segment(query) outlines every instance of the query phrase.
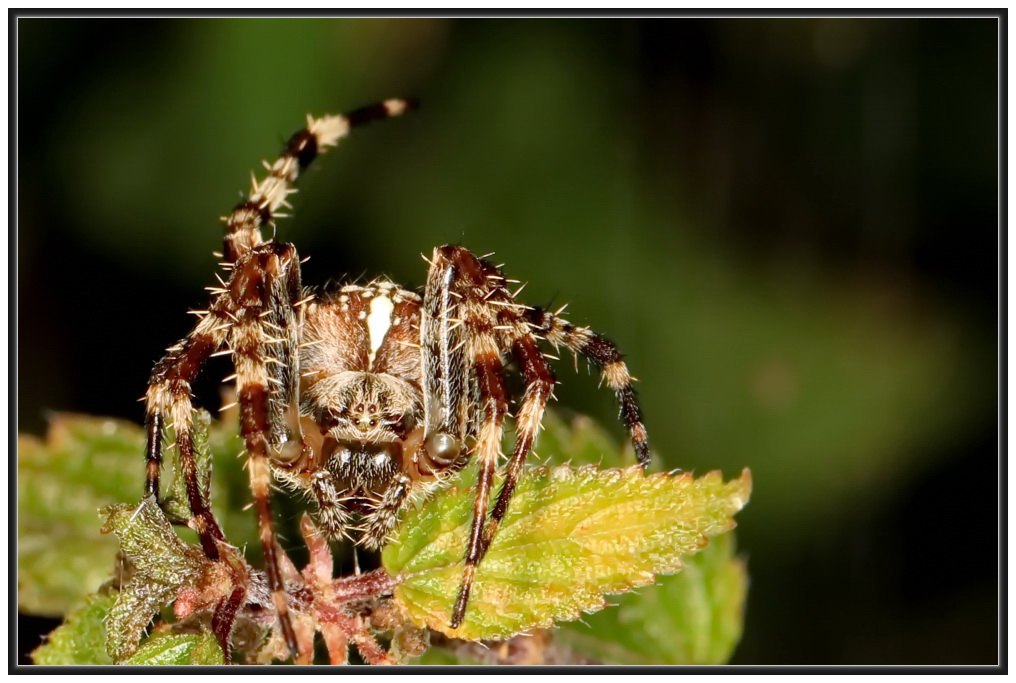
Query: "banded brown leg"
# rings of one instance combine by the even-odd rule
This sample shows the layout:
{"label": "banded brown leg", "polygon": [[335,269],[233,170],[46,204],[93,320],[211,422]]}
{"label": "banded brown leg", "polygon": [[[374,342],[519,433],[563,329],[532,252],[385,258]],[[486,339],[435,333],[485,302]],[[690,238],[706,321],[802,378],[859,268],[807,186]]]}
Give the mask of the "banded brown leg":
{"label": "banded brown leg", "polygon": [[304,446],[298,420],[293,420],[299,374],[298,357],[299,332],[297,306],[301,296],[299,257],[291,245],[267,243],[256,247],[238,261],[228,287],[235,299],[236,309],[229,337],[236,373],[237,392],[240,409],[240,428],[247,452],[247,465],[259,526],[259,536],[280,628],[291,653],[295,655],[300,650],[289,615],[282,573],[280,553],[270,506],[271,458],[284,467],[287,461],[302,459]]}
{"label": "banded brown leg", "polygon": [[335,146],[352,128],[399,115],[417,106],[414,100],[391,99],[383,102],[360,108],[343,115],[327,115],[320,118],[307,117],[307,126],[292,135],[278,158],[272,164],[264,163],[269,175],[262,180],[252,179],[252,186],[247,196],[223,219],[226,224],[223,256],[227,265],[233,263],[242,255],[263,242],[261,230],[280,216],[279,209],[289,207],[285,199],[294,191],[293,186],[300,174],[328,147]]}
{"label": "banded brown leg", "polygon": [[220,558],[216,541],[224,541],[224,536],[213,515],[199,483],[193,443],[193,426],[191,386],[205,362],[226,339],[231,303],[228,295],[224,293],[217,297],[209,311],[196,312],[202,317],[190,334],[176,345],[170,348],[153,370],[145,398],[147,435],[145,492],[158,498],[163,444],[163,432],[168,417],[174,429],[192,518],[192,525],[198,533],[202,547],[207,556],[214,560]]}
{"label": "banded brown leg", "polygon": [[615,393],[620,411],[620,416],[629,434],[639,463],[645,468],[649,467],[651,459],[646,428],[633,385],[634,380],[615,345],[609,340],[587,328],[573,325],[556,314],[539,308],[533,308],[526,311],[526,316],[538,333],[545,337],[555,348],[562,346],[585,357],[598,367],[605,382]]}
{"label": "banded brown leg", "polygon": [[524,465],[533,447],[542,422],[544,413],[556,382],[554,374],[541,351],[530,325],[520,312],[524,307],[512,305],[503,307],[498,313],[499,325],[510,335],[512,354],[519,364],[525,384],[524,393],[516,417],[516,437],[513,452],[506,469],[503,483],[489,521],[484,544],[489,546],[506,514]]}
{"label": "banded brown leg", "polygon": [[[512,310],[497,304],[511,304],[504,278],[496,267],[460,247],[445,246],[435,250],[428,277],[421,328],[421,338],[424,357],[425,382],[436,391],[439,403],[428,417],[428,435],[437,431],[458,435],[464,442],[466,436],[476,435],[473,454],[479,458],[479,473],[462,580],[452,613],[451,626],[456,629],[463,622],[477,568],[488,546],[486,529],[493,477],[501,451],[501,442],[509,398],[505,383],[502,353],[504,333],[499,328],[499,310]],[[511,468],[517,474],[529,450],[527,446],[516,449]],[[505,510],[513,488],[513,483],[503,489],[498,501]],[[475,415],[470,402],[478,398],[481,408]],[[526,410],[533,413],[535,405],[529,400]],[[425,396],[434,395],[425,386]]]}

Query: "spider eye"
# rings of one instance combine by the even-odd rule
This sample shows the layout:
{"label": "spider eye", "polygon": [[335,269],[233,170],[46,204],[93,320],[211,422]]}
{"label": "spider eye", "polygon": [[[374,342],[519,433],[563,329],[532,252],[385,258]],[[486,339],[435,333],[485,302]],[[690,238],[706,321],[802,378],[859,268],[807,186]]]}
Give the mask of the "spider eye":
{"label": "spider eye", "polygon": [[426,446],[427,452],[431,459],[446,464],[450,464],[457,458],[461,451],[461,444],[458,439],[451,435],[446,433],[436,432],[427,437],[426,442]]}

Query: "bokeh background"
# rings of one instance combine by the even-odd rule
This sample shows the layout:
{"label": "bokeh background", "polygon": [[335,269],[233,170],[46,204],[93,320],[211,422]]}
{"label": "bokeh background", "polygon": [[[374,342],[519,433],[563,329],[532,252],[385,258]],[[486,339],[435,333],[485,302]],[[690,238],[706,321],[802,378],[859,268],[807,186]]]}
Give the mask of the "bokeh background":
{"label": "bokeh background", "polygon": [[[990,664],[996,662],[998,615],[997,285],[998,25],[994,19],[843,19],[595,20],[306,19],[76,20],[23,19],[18,22],[18,428],[40,434],[51,411],[72,411],[140,419],[147,374],[166,346],[187,332],[212,280],[221,223],[262,158],[272,158],[308,112],[340,111],[394,95],[417,95],[425,106],[411,117],[358,131],[303,179],[294,217],[280,222],[278,235],[312,257],[304,269],[307,284],[384,274],[411,287],[423,284],[422,254],[447,241],[497,254],[510,276],[529,282],[524,300],[540,305],[570,302],[571,318],[608,334],[626,353],[639,384],[653,446],[668,468],[754,472],[755,492],[737,531],[752,577],[745,632],[735,664]],[[564,360],[558,403],[598,418],[621,436],[612,399],[582,367],[576,377]],[[24,649],[53,623],[28,617],[21,623]],[[216,405],[216,377],[196,387],[205,406]]]}

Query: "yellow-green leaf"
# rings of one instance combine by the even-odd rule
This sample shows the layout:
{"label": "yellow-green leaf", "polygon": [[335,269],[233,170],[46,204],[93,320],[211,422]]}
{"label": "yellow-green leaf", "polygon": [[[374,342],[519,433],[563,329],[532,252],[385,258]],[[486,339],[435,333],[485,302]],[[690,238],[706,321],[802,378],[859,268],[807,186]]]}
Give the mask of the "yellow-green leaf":
{"label": "yellow-green leaf", "polygon": [[680,574],[660,578],[657,584],[613,599],[617,606],[586,617],[582,622],[570,622],[554,632],[554,642],[603,664],[650,664],[693,665],[722,664],[728,662],[741,635],[747,580],[745,563],[735,556],[734,534],[724,534],[713,539],[703,551],[688,558]]}
{"label": "yellow-green leaf", "polygon": [[401,582],[394,596],[411,620],[456,638],[473,640],[505,638],[530,629],[547,627],[557,621],[573,620],[607,605],[603,595],[620,593],[654,582],[656,574],[672,574],[682,569],[681,557],[700,550],[712,536],[733,528],[733,516],[748,500],[752,481],[746,469],[738,479],[725,483],[718,471],[696,479],[691,475],[645,474],[637,467],[603,470],[591,466],[563,467],[529,469],[522,479],[502,527],[478,570],[466,618],[458,629],[449,629],[451,610],[462,574],[464,549],[472,514],[473,488],[456,488],[437,497],[406,518],[396,538],[384,551],[383,566]]}

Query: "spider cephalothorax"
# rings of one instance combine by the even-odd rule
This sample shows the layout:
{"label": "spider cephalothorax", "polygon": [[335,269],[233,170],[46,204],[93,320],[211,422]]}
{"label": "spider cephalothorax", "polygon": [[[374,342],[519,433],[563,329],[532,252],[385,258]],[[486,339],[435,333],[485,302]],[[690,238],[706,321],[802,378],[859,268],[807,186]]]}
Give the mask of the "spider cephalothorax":
{"label": "spider cephalothorax", "polygon": [[427,417],[420,343],[422,298],[389,282],[379,281],[366,286],[349,285],[307,304],[302,329],[300,404],[308,446],[299,462],[280,464],[274,470],[280,479],[309,494],[317,504],[319,520],[325,533],[334,538],[359,532],[355,540],[372,547],[380,547],[397,521],[399,510],[413,494],[426,494],[464,462],[463,439],[470,434],[470,424],[465,422],[454,432],[426,429]]}
{"label": "spider cephalothorax", "polygon": [[[248,197],[227,216],[223,263],[229,274],[192,331],[155,366],[146,397],[148,433],[147,491],[158,497],[163,431],[169,420],[174,428],[195,528],[208,557],[216,560],[224,537],[199,486],[192,437],[191,384],[208,356],[227,353],[233,358],[242,432],[268,576],[280,629],[292,652],[296,648],[280,571],[281,554],[268,501],[272,478],[305,493],[315,504],[321,530],[331,539],[346,538],[379,549],[396,526],[401,508],[439,487],[471,457],[480,461],[474,512],[461,585],[452,618],[453,629],[464,618],[475,571],[506,512],[521,470],[532,448],[556,380],[540,342],[584,355],[600,368],[605,381],[616,394],[640,463],[649,465],[647,439],[628,370],[614,345],[586,328],[573,326],[554,313],[517,303],[500,268],[460,246],[442,246],[433,251],[422,296],[386,281],[346,286],[325,294],[310,294],[301,286],[299,260],[293,245],[263,240],[260,229],[274,221],[300,171],[354,126],[403,113],[410,103],[393,99],[343,115],[308,119],[308,126],[293,136],[262,182],[255,181]],[[515,404],[516,439],[495,504],[489,505],[494,474],[500,458],[504,421]],[[215,612],[212,626],[227,651],[234,615],[245,598],[239,585]],[[503,374],[511,361],[516,364],[526,387],[517,401],[510,396]]]}

